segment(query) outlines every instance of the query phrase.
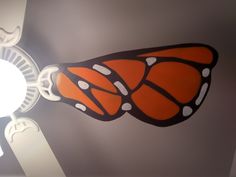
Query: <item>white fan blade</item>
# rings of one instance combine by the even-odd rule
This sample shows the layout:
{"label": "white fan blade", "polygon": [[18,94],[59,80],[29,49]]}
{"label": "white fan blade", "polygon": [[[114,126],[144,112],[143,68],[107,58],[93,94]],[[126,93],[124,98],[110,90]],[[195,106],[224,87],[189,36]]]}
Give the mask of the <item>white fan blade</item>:
{"label": "white fan blade", "polygon": [[50,147],[42,132],[40,128],[36,122],[28,118],[20,118],[11,121],[6,127],[5,130],[5,136],[11,148],[27,177],[66,177],[62,169]]}
{"label": "white fan blade", "polygon": [[0,157],[4,155],[4,153],[0,144]]}
{"label": "white fan blade", "polygon": [[236,149],[235,151],[234,158],[232,164],[230,175],[230,177],[236,177]]}
{"label": "white fan blade", "polygon": [[19,41],[21,37],[23,26],[25,12],[27,0],[0,0],[0,47],[8,47],[16,45]]}

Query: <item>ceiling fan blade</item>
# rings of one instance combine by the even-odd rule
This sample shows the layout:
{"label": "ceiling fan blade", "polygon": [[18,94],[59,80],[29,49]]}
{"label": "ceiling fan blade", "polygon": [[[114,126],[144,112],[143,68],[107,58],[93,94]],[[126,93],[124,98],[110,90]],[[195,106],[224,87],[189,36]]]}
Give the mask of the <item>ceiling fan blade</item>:
{"label": "ceiling fan blade", "polygon": [[19,41],[21,37],[23,28],[24,18],[27,0],[0,0],[0,17],[4,17],[2,18],[0,18],[0,47],[8,47],[16,45]]}
{"label": "ceiling fan blade", "polygon": [[4,153],[2,149],[1,144],[0,145],[0,157],[3,156]]}
{"label": "ceiling fan blade", "polygon": [[201,44],[183,44],[171,46],[145,49],[116,53],[104,56],[80,63],[69,63],[49,66],[43,69],[40,74],[38,80],[38,88],[42,96],[48,100],[64,102],[89,115],[94,118],[104,121],[109,121],[120,117],[126,112],[145,122],[159,126],[169,126],[183,121],[190,117],[199,107],[203,101],[205,97],[209,87],[211,79],[211,72],[217,61],[218,56],[216,50],[209,46]]}
{"label": "ceiling fan blade", "polygon": [[66,177],[52,150],[51,149],[38,124],[34,121],[28,118],[19,118],[9,122],[5,129],[5,135],[6,139],[21,166],[25,173],[27,177]]}

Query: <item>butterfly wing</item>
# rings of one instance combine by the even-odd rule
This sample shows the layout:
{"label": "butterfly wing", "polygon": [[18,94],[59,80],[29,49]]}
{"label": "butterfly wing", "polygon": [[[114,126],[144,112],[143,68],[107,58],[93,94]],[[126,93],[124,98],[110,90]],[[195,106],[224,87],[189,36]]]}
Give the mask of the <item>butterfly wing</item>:
{"label": "butterfly wing", "polygon": [[145,53],[138,54],[139,57],[144,57],[149,66],[149,70],[147,76],[143,81],[141,86],[132,94],[131,98],[134,104],[134,109],[129,113],[146,122],[160,126],[169,126],[183,121],[190,117],[199,107],[203,101],[209,89],[211,78],[211,72],[217,61],[218,54],[212,47],[199,44],[183,44],[174,46],[164,47],[157,49],[148,49],[148,51],[141,51]]}
{"label": "butterfly wing", "polygon": [[167,126],[175,124],[187,119],[198,109],[204,99],[209,88],[212,69],[216,63],[217,57],[217,52],[209,46],[200,44],[184,44],[179,45],[122,52],[104,56],[83,62],[79,63],[70,63],[53,66],[59,69],[52,73],[52,93],[60,97],[60,101],[67,103],[95,118],[104,121],[113,120],[121,116],[126,112],[143,121],[159,126]]}

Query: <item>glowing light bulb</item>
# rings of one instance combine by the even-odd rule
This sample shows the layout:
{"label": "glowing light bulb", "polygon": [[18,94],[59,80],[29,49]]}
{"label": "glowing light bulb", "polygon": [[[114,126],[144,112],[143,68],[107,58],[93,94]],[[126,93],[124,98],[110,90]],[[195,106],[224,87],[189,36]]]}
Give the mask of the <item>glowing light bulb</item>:
{"label": "glowing light bulb", "polygon": [[14,112],[20,107],[25,98],[27,87],[26,81],[23,75],[19,69],[16,66],[9,62],[4,60],[0,59],[0,118],[3,117],[11,115]]}

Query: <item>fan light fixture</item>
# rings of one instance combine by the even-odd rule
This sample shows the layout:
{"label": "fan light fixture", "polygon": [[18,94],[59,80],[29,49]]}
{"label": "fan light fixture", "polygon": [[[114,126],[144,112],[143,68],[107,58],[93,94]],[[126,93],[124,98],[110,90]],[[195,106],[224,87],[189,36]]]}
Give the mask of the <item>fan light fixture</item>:
{"label": "fan light fixture", "polygon": [[[11,148],[27,177],[66,177],[63,171],[38,124],[33,120],[29,118],[16,116],[15,112],[24,113],[30,110],[37,102],[39,98],[38,84],[37,81],[39,70],[36,64],[30,56],[20,48],[16,46],[21,37],[23,26],[24,17],[27,0],[0,0],[0,77],[0,118],[8,117],[12,118],[5,128],[5,137],[8,144]],[[1,146],[0,147],[0,158],[4,153]]]}
{"label": "fan light fixture", "polygon": [[1,106],[0,113],[0,117],[3,117],[11,115],[14,112],[20,107],[24,100],[26,95],[27,87],[26,81],[22,73],[16,66],[9,62],[4,60],[0,59],[0,81],[1,85],[0,90],[0,108]]}

